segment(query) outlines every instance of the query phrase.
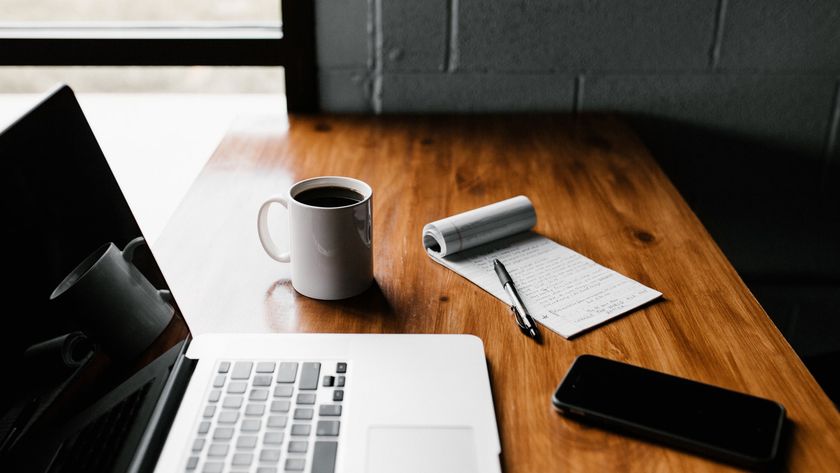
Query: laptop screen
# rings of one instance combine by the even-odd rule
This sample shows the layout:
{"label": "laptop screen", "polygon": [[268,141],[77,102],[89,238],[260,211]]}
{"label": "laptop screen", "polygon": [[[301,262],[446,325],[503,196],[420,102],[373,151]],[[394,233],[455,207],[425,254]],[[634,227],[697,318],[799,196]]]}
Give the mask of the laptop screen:
{"label": "laptop screen", "polygon": [[15,389],[0,389],[0,451],[30,421],[39,416],[86,365],[93,347],[111,368],[116,367],[126,370],[179,313],[173,299],[167,293],[168,286],[142,237],[140,229],[73,94],[69,87],[63,85],[0,134],[0,205],[4,222],[0,236],[5,270],[3,324],[0,334],[0,349],[6,369],[6,385]]}

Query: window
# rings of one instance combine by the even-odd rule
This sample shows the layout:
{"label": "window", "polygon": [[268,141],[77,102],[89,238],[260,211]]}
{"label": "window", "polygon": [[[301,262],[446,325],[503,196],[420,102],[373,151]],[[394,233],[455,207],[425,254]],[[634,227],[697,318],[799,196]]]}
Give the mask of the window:
{"label": "window", "polygon": [[4,14],[2,19],[4,23],[71,23],[94,24],[104,22],[141,22],[166,24],[175,22],[208,23],[231,23],[251,25],[258,24],[272,25],[279,28],[280,24],[280,0],[145,0],[141,2],[133,0],[39,0],[35,3],[31,0],[4,0]]}
{"label": "window", "polygon": [[18,66],[119,66],[129,73],[132,66],[224,66],[259,69],[282,66],[285,71],[287,102],[290,111],[311,111],[317,108],[314,56],[314,6],[310,0],[297,0],[280,3],[276,0],[149,0],[142,2],[122,0],[5,0],[3,19],[0,23],[0,66],[17,66],[15,71],[26,72]]}

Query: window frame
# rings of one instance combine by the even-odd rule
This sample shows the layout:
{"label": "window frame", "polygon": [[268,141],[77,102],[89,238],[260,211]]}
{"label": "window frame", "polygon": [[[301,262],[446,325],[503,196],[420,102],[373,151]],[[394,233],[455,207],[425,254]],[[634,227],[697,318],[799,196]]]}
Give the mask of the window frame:
{"label": "window frame", "polygon": [[288,112],[299,113],[318,111],[317,77],[315,61],[314,0],[287,0],[281,2],[283,23],[280,28],[263,25],[240,25],[188,23],[178,24],[157,23],[59,24],[22,23],[14,26],[0,26],[0,66],[280,66],[284,68]]}

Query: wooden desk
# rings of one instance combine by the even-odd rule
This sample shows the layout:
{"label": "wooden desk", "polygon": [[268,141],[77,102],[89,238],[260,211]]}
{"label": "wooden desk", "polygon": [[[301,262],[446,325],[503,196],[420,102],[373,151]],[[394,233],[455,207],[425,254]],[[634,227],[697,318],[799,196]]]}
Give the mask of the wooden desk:
{"label": "wooden desk", "polygon": [[[290,117],[290,126],[243,128],[231,131],[203,170],[156,246],[162,267],[194,333],[218,331],[470,333],[484,340],[503,449],[503,461],[506,472],[589,471],[704,471],[730,468],[702,458],[584,426],[553,413],[549,397],[576,355],[592,353],[780,401],[787,409],[794,428],[785,465],[796,471],[840,471],[840,416],[698,220],[634,134],[612,117],[320,117]],[[529,195],[538,213],[537,232],[664,293],[665,299],[568,341],[545,329],[545,343],[541,347],[519,333],[506,306],[466,280],[428,259],[421,245],[421,228],[425,223],[521,193]],[[374,190],[374,244],[376,285],[363,295],[343,302],[318,302],[296,294],[288,283],[288,267],[264,255],[256,234],[256,212],[263,199],[302,178],[330,174],[352,176],[370,183]],[[276,228],[284,226],[284,214],[278,210]]]}

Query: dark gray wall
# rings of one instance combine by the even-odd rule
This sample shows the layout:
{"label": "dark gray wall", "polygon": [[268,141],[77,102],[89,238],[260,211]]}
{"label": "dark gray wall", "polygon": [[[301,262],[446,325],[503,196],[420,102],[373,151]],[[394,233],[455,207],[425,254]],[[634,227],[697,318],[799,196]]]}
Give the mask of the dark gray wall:
{"label": "dark gray wall", "polygon": [[[834,274],[840,281],[840,253],[812,250],[830,248],[840,222],[814,203],[837,197],[838,129],[840,125],[840,3],[836,0],[682,0],[390,0],[316,0],[321,99],[325,110],[366,112],[617,111],[628,115],[665,169],[743,274]],[[745,230],[742,222],[762,219]],[[776,243],[768,249],[767,235]]]}
{"label": "dark gray wall", "polygon": [[[840,182],[837,136],[840,119],[840,0],[739,0],[316,0],[321,101],[326,111],[388,113],[392,112],[609,111],[624,113],[797,351],[815,367],[830,366],[833,374],[840,357]],[[827,377],[815,371],[816,376],[840,401],[840,383],[836,374]]]}
{"label": "dark gray wall", "polygon": [[319,59],[323,107],[331,111],[412,112],[557,111],[616,110],[662,118],[787,146],[820,161],[836,157],[838,74],[840,70],[840,2],[829,0],[794,2],[787,0],[516,0],[317,0]]}

